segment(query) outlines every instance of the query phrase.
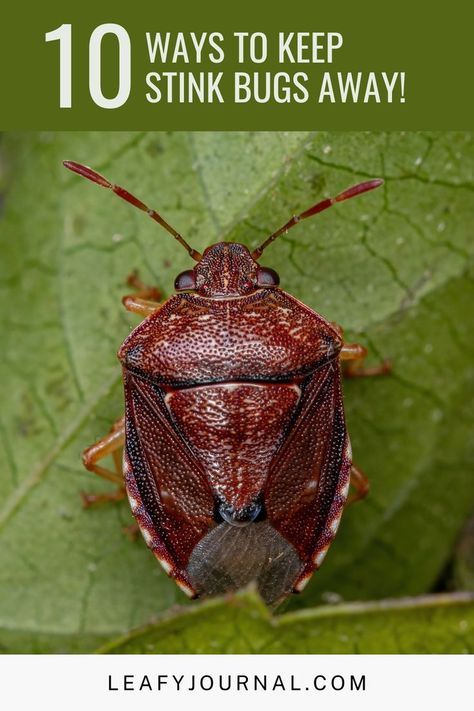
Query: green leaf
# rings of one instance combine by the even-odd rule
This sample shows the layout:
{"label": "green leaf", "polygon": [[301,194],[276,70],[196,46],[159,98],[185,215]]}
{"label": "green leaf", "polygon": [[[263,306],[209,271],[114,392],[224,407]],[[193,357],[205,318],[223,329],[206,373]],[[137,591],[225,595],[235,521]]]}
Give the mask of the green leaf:
{"label": "green leaf", "polygon": [[108,485],[82,470],[79,452],[107,430],[123,409],[117,348],[137,319],[119,306],[127,273],[137,267],[143,279],[171,294],[176,273],[190,266],[188,256],[163,230],[109,193],[64,171],[60,161],[70,159],[88,163],[156,207],[198,250],[219,239],[239,240],[254,246],[293,213],[368,176],[386,177],[384,188],[339,206],[296,228],[267,251],[263,262],[279,270],[284,288],[345,328],[347,340],[361,340],[371,348],[371,362],[390,356],[395,367],[392,377],[346,382],[346,410],[356,461],[373,481],[368,501],[349,509],[324,565],[303,594],[288,601],[287,608],[313,605],[321,600],[396,597],[426,593],[437,583],[451,557],[455,538],[474,505],[472,403],[473,381],[472,300],[473,145],[470,134],[295,134],[46,133],[10,135],[3,138],[0,169],[10,177],[0,228],[1,415],[0,420],[0,630],[7,649],[57,651],[92,649],[100,640],[124,633],[183,600],[182,594],[162,572],[142,543],[131,544],[120,529],[132,521],[126,504],[82,511],[79,490],[102,491]]}
{"label": "green leaf", "polygon": [[262,654],[347,654],[402,653],[406,654],[435,653],[472,653],[474,640],[474,595],[465,594],[441,595],[366,603],[353,603],[310,609],[272,618],[255,594],[247,593],[237,596],[232,603],[219,600],[209,602],[180,614],[169,614],[161,620],[104,645],[98,652],[121,654],[170,654],[174,653],[229,654],[257,653]]}
{"label": "green leaf", "polygon": [[453,582],[455,587],[460,590],[474,590],[474,517],[471,517],[463,530],[459,540],[456,546],[453,564]]}

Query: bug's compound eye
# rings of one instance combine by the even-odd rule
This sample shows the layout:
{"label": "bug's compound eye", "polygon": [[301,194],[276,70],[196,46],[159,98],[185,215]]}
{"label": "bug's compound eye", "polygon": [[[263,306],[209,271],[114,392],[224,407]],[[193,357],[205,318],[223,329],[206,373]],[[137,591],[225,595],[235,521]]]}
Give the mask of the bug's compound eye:
{"label": "bug's compound eye", "polygon": [[193,270],[187,270],[182,272],[176,277],[175,282],[175,289],[178,291],[189,290],[193,290],[196,288],[196,284],[195,275]]}
{"label": "bug's compound eye", "polygon": [[258,286],[263,287],[267,287],[278,286],[280,282],[280,278],[276,271],[270,268],[263,267],[259,267],[257,271],[257,282]]}

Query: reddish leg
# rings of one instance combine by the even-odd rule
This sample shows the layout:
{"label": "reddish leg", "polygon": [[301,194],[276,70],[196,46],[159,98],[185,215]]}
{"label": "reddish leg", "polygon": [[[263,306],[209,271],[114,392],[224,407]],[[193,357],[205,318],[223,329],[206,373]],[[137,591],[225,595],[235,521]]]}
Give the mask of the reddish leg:
{"label": "reddish leg", "polygon": [[[110,481],[116,482],[119,486],[115,491],[98,494],[89,494],[81,491],[81,496],[84,508],[110,502],[120,501],[126,498],[126,492],[124,484],[122,468],[122,451],[124,443],[124,416],[114,423],[109,433],[83,452],[83,463],[87,469]],[[132,541],[136,541],[139,530],[137,523],[122,527],[124,534]],[[114,462],[114,470],[108,469],[97,464],[102,458],[111,455]]]}
{"label": "reddish leg", "polygon": [[350,482],[355,490],[349,494],[346,505],[365,498],[369,492],[370,486],[369,480],[363,472],[353,464],[352,464],[350,472]]}
{"label": "reddish leg", "polygon": [[[110,501],[121,501],[126,495],[123,478],[121,459],[121,453],[124,443],[124,417],[122,417],[114,423],[109,433],[85,450],[82,455],[84,466],[90,471],[92,471],[103,478],[118,484],[118,490],[109,493],[99,494],[89,494],[82,492],[81,494],[84,506],[88,507],[95,504],[104,503]],[[96,463],[108,455],[112,455],[114,462],[114,470],[108,469]]]}
{"label": "reddish leg", "polygon": [[137,541],[140,530],[138,524],[136,523],[132,523],[132,524],[125,526],[122,527],[122,530],[125,535],[133,542]]}
{"label": "reddish leg", "polygon": [[127,310],[131,312],[136,313],[145,317],[157,310],[160,306],[159,302],[162,296],[160,291],[155,287],[151,287],[144,284],[140,279],[137,271],[133,271],[129,276],[127,280],[127,284],[137,290],[134,294],[125,295],[122,299],[122,303]]}
{"label": "reddish leg", "polygon": [[[118,490],[102,494],[90,494],[82,492],[81,496],[85,507],[113,501],[120,501],[126,497],[123,479],[122,466],[122,449],[124,444],[125,434],[124,416],[114,423],[109,433],[84,451],[82,456],[84,465],[87,469],[94,472],[103,478],[118,484]],[[140,279],[138,274],[135,270],[128,277],[127,284],[137,290],[136,294],[123,296],[122,301],[126,309],[130,311],[146,317],[155,311],[160,306],[159,301],[162,295],[157,288],[145,285]],[[114,470],[101,466],[98,462],[108,455],[112,456],[114,463]]]}
{"label": "reddish leg", "polygon": [[348,344],[344,343],[340,355],[341,361],[349,361],[344,370],[345,377],[364,377],[389,374],[391,371],[391,365],[388,360],[384,360],[379,365],[368,368],[363,365],[364,360],[367,355],[367,349],[360,344]]}
{"label": "reddish leg", "polygon": [[126,497],[126,493],[124,488],[118,488],[116,491],[99,494],[92,494],[82,491],[81,492],[81,497],[84,509],[93,506],[113,502],[123,501]]}

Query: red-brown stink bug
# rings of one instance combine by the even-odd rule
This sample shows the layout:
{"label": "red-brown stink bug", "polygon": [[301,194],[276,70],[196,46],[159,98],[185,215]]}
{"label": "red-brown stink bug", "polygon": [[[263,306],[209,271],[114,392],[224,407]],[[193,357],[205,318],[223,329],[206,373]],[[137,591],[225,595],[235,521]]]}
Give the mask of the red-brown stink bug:
{"label": "red-brown stink bug", "polygon": [[[383,180],[372,180],[352,187],[335,197],[323,200],[286,223],[251,253],[242,243],[221,242],[208,247],[201,256],[162,217],[124,189],[83,165],[67,161],[65,167],[111,190],[158,222],[183,246],[198,264],[175,279],[176,294],[160,304],[157,290],[145,287],[134,276],[131,281],[139,292],[123,298],[126,309],[146,317],[125,340],[117,353],[124,369],[125,415],[114,424],[109,434],[84,452],[85,467],[120,485],[113,495],[87,496],[86,503],[128,496],[132,511],[146,542],[171,578],[191,597],[226,593],[255,580],[263,599],[272,605],[291,593],[301,591],[315,569],[319,568],[336,533],[352,480],[356,490],[351,499],[363,497],[368,488],[366,477],[352,464],[351,446],[345,423],[341,385],[341,361],[349,360],[348,375],[388,373],[388,363],[366,371],[359,366],[367,351],[362,345],[344,343],[342,330],[278,287],[279,278],[274,270],[260,266],[257,260],[268,245],[299,222],[343,201],[379,186]],[[96,463],[110,453],[115,458],[116,472]]]}

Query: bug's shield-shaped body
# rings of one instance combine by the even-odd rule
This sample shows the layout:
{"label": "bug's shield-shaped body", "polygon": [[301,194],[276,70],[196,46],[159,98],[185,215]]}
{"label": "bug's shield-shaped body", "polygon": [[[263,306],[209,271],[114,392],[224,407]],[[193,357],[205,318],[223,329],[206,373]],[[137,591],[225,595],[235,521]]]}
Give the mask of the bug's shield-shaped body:
{"label": "bug's shield-shaped body", "polygon": [[124,366],[126,414],[125,480],[133,512],[148,544],[167,571],[189,595],[210,595],[234,590],[254,579],[264,599],[270,604],[301,588],[321,562],[335,534],[348,492],[351,456],[342,403],[339,352],[342,344],[338,333],[326,320],[280,289],[260,289],[236,298],[208,298],[189,293],[176,294],[131,333],[118,353]]}

